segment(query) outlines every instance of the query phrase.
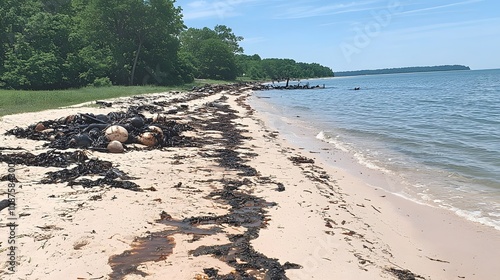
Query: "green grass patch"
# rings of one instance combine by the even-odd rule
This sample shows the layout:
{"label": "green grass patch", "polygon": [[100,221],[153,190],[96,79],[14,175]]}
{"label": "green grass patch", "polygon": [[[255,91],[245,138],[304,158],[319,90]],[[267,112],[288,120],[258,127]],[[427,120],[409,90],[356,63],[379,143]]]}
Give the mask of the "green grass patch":
{"label": "green grass patch", "polygon": [[4,90],[0,89],[0,116],[29,112],[33,112],[64,107],[91,101],[101,100],[151,93],[157,93],[161,92],[190,90],[195,86],[202,86],[208,84],[224,84],[242,82],[241,78],[235,81],[225,81],[201,79],[197,79],[192,83],[186,84],[182,86],[172,87],[142,86],[122,86],[100,87],[88,87],[76,89],[45,91],[13,90]]}
{"label": "green grass patch", "polygon": [[0,116],[28,112],[32,112],[58,108],[82,103],[91,101],[144,94],[149,93],[155,93],[176,90],[185,90],[187,85],[182,87],[167,87],[145,86],[130,86],[94,87],[87,87],[78,89],[74,89],[47,91],[4,90],[0,90]]}

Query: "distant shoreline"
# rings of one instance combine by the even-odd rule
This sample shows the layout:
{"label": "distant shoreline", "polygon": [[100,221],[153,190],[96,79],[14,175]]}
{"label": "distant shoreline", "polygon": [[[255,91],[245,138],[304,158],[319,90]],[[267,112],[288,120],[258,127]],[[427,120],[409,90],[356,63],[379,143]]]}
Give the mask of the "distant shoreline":
{"label": "distant shoreline", "polygon": [[364,75],[392,74],[407,73],[429,72],[444,71],[470,70],[470,67],[461,65],[444,65],[440,66],[427,66],[411,67],[393,68],[381,69],[367,70],[345,71],[335,72],[335,77],[355,76]]}

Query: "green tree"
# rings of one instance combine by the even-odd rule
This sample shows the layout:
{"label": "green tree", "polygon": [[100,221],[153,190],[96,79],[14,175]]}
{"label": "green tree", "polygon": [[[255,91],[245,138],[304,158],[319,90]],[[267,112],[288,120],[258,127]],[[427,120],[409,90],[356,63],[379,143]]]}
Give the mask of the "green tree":
{"label": "green tree", "polygon": [[235,58],[236,58],[236,62],[239,76],[249,76],[255,79],[264,78],[265,75],[262,69],[260,56],[256,54],[253,55],[237,54]]}
{"label": "green tree", "polygon": [[208,78],[222,80],[232,80],[236,79],[236,65],[234,55],[231,51],[230,47],[222,41],[218,39],[209,39],[203,41],[199,52],[200,56],[199,60],[200,62],[200,71],[202,74],[201,78]]}
{"label": "green tree", "polygon": [[73,78],[68,70],[71,66],[68,58],[73,50],[69,42],[69,36],[71,32],[72,20],[70,15],[62,13],[53,13],[47,10],[45,5],[46,1],[6,1],[0,10],[2,18],[8,21],[2,20],[1,60],[2,64],[0,78],[4,87],[20,89],[50,89],[67,87]]}
{"label": "green tree", "polygon": [[262,61],[263,65],[263,69],[268,77],[274,81],[279,81],[277,82],[286,81],[286,87],[288,87],[290,80],[300,78],[300,71],[296,64],[295,60],[289,59],[265,59]]}
{"label": "green tree", "polygon": [[[106,58],[111,54],[111,59],[103,60],[111,63],[107,65],[107,71],[112,81],[117,84],[135,84],[149,82],[160,84],[170,84],[182,82],[182,78],[177,68],[179,61],[177,55],[179,47],[178,35],[185,28],[182,21],[181,10],[173,5],[175,1],[171,0],[79,0],[78,6],[81,10],[79,17],[80,28],[78,33],[84,43],[91,50],[95,50]],[[102,59],[103,57],[91,57],[84,57],[85,63],[96,64],[95,59]],[[91,54],[86,51],[81,54]]]}
{"label": "green tree", "polygon": [[190,28],[183,32],[180,37],[181,41],[181,55],[185,60],[194,70],[195,76],[199,78],[205,78],[231,80],[235,79],[238,73],[238,69],[236,63],[235,54],[243,51],[238,42],[242,40],[242,37],[234,35],[231,29],[223,25],[217,25],[213,30],[207,27],[200,29],[194,28]]}
{"label": "green tree", "polygon": [[239,53],[243,53],[243,48],[238,43],[244,39],[242,36],[237,36],[233,33],[232,29],[224,25],[216,25],[214,28],[214,32],[216,33],[218,38],[225,42],[229,47],[231,51],[235,54]]}

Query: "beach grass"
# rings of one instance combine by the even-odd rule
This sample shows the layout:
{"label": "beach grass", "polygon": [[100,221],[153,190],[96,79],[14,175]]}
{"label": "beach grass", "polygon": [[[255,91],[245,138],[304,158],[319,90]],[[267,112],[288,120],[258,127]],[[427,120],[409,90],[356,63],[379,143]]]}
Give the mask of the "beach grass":
{"label": "beach grass", "polygon": [[167,91],[175,89],[170,87],[140,86],[113,86],[111,87],[87,87],[75,89],[44,91],[14,90],[0,90],[0,116],[28,112],[33,112],[73,105],[91,101],[128,96],[150,93]]}
{"label": "beach grass", "polygon": [[187,84],[180,86],[167,87],[149,86],[122,86],[100,87],[85,87],[77,89],[72,89],[45,91],[15,90],[8,90],[0,89],[0,116],[29,112],[34,112],[79,104],[91,101],[130,96],[150,93],[154,93],[170,91],[178,91],[189,90],[196,86],[201,86],[207,84],[223,84],[243,82],[239,77],[236,81],[227,81],[203,79],[197,79],[192,83]]}

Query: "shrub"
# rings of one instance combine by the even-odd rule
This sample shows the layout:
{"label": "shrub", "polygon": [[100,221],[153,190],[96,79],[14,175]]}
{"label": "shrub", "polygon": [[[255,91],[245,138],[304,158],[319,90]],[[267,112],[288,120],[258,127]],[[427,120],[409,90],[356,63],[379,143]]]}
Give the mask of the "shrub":
{"label": "shrub", "polygon": [[108,87],[112,86],[112,84],[111,80],[107,77],[102,77],[100,78],[96,78],[92,84],[95,87]]}

